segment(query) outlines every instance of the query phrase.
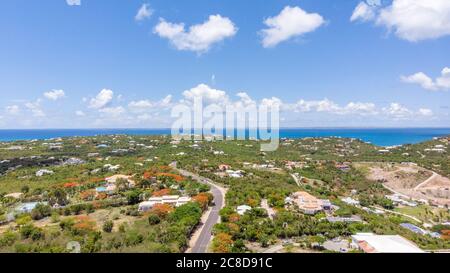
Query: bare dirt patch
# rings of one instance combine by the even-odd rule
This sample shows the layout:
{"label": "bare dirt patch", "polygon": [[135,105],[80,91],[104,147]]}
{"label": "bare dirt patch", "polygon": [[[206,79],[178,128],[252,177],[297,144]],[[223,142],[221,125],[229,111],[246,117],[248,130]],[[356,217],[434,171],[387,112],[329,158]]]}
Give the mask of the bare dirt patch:
{"label": "bare dirt patch", "polygon": [[375,163],[358,163],[358,166],[363,167],[367,170],[367,178],[376,181],[383,183],[386,187],[397,193],[405,195],[415,200],[428,200],[431,204],[438,205],[450,205],[450,179],[428,170],[412,164]]}

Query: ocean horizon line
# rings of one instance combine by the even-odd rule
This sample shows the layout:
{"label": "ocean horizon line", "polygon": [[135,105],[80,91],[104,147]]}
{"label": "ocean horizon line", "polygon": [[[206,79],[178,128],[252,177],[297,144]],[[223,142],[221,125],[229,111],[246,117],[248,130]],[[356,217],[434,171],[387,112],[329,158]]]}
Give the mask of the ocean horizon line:
{"label": "ocean horizon line", "polygon": [[[450,129],[450,127],[438,126],[408,126],[404,127],[400,126],[390,127],[389,126],[385,127],[378,126],[370,127],[358,127],[348,126],[344,127],[334,126],[328,127],[280,127],[279,130],[287,130],[294,129],[298,130],[307,129],[317,129],[319,130],[324,129],[328,130],[331,129],[335,129],[337,130],[342,129],[346,130],[351,129],[358,129],[362,130],[367,129]],[[110,128],[4,128],[0,129],[0,131],[34,131],[57,130],[172,130],[172,128],[162,127],[137,128],[129,127],[124,128],[118,127],[112,127]],[[222,128],[225,130],[229,129],[240,130],[259,129],[252,127],[250,128]],[[191,128],[191,130],[198,130],[204,128]],[[267,129],[266,127],[261,129]]]}

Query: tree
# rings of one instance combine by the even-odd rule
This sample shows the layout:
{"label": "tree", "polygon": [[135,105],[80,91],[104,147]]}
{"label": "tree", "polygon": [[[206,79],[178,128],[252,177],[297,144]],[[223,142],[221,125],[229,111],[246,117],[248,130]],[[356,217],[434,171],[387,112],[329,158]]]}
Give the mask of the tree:
{"label": "tree", "polygon": [[116,187],[118,191],[123,191],[129,189],[130,184],[128,180],[123,178],[118,178],[115,183]]}
{"label": "tree", "polygon": [[167,216],[170,213],[174,211],[173,207],[167,204],[155,204],[151,210],[151,213],[154,214],[158,215],[158,217],[163,218]]}
{"label": "tree", "polygon": [[198,203],[203,210],[207,209],[208,206],[212,200],[212,195],[207,193],[200,193],[192,198],[193,201]]}
{"label": "tree", "polygon": [[103,224],[103,231],[108,233],[112,232],[114,224],[113,221],[109,220],[107,221]]}
{"label": "tree", "polygon": [[60,206],[64,206],[68,204],[69,203],[66,192],[62,189],[60,188],[58,188],[49,193],[49,204],[52,206],[56,204]]}
{"label": "tree", "polygon": [[234,243],[232,239],[232,236],[226,233],[218,233],[214,238],[212,245],[213,252],[218,253],[230,253],[232,249]]}
{"label": "tree", "polygon": [[140,196],[141,192],[138,190],[132,190],[134,191],[127,192],[126,195],[127,200],[128,204],[132,205],[136,204],[140,202]]}

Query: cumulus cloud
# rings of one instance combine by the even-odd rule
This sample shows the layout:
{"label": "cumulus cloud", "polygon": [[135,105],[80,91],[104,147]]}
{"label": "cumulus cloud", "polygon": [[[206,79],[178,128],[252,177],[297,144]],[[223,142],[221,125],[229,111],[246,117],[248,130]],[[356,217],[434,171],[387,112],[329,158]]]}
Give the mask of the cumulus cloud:
{"label": "cumulus cloud", "polygon": [[419,72],[408,76],[402,76],[401,79],[403,82],[420,85],[422,88],[433,91],[444,90],[449,90],[450,88],[450,68],[446,67],[441,71],[441,76],[438,77],[434,80],[423,72]]}
{"label": "cumulus cloud", "polygon": [[172,95],[167,95],[166,97],[159,101],[141,100],[136,101],[132,101],[128,104],[128,108],[129,108],[131,112],[137,113],[152,112],[159,111],[166,108],[170,106],[172,102]]}
{"label": "cumulus cloud", "polygon": [[265,48],[273,47],[284,41],[288,40],[294,37],[297,37],[310,32],[314,31],[325,23],[324,19],[320,14],[314,13],[309,13],[298,7],[293,7],[287,6],[276,16],[268,18],[263,22],[268,28],[261,31],[262,36],[263,38],[262,43]]}
{"label": "cumulus cloud", "polygon": [[359,102],[350,102],[346,105],[342,106],[328,99],[321,100],[311,100],[313,101],[300,100],[294,104],[286,105],[286,109],[296,112],[319,112],[337,114],[341,115],[350,114],[369,115],[373,115],[378,113],[375,104],[371,103]]}
{"label": "cumulus cloud", "polygon": [[154,11],[151,8],[149,4],[145,3],[146,4],[142,4],[142,5],[138,11],[135,17],[135,20],[138,21],[142,21],[151,17]]}
{"label": "cumulus cloud", "polygon": [[380,7],[376,5],[369,6],[368,4],[363,2],[359,3],[352,15],[351,21],[360,20],[366,21],[373,20],[378,26],[384,26],[390,31],[394,32],[396,36],[407,41],[416,42],[429,39],[434,39],[450,35],[450,1],[446,0],[393,0],[390,6]]}
{"label": "cumulus cloud", "polygon": [[80,6],[81,4],[81,0],[66,0],[66,3],[70,6]]}
{"label": "cumulus cloud", "polygon": [[218,14],[219,15],[210,15],[208,20],[201,24],[193,25],[186,31],[184,23],[172,23],[168,22],[161,18],[160,21],[154,29],[154,32],[161,37],[168,39],[175,48],[179,50],[186,50],[201,53],[207,52],[213,45],[226,39],[232,37],[237,33],[238,29],[231,20]]}
{"label": "cumulus cloud", "polygon": [[382,109],[385,114],[397,120],[400,119],[405,119],[409,117],[413,114],[411,110],[410,110],[404,106],[398,103],[392,103],[387,107],[385,107]]}
{"label": "cumulus cloud", "polygon": [[15,115],[19,114],[20,110],[20,107],[17,105],[9,105],[11,106],[7,106],[5,110],[6,110],[7,113],[11,115]]}
{"label": "cumulus cloud", "polygon": [[61,98],[65,97],[65,92],[62,90],[51,90],[53,91],[46,92],[44,93],[44,97],[50,100],[56,101],[57,100]]}
{"label": "cumulus cloud", "polygon": [[105,117],[110,118],[116,118],[120,116],[126,112],[125,108],[121,106],[116,106],[118,107],[109,107],[103,108],[98,111],[103,114],[104,114]]}
{"label": "cumulus cloud", "polygon": [[43,110],[42,110],[40,105],[41,101],[39,98],[37,101],[33,102],[29,102],[25,103],[25,107],[32,112],[33,116],[36,117],[44,117],[46,116]]}
{"label": "cumulus cloud", "polygon": [[96,97],[91,99],[89,105],[90,108],[99,109],[103,108],[109,105],[111,102],[113,98],[114,94],[112,90],[106,89],[102,89]]}
{"label": "cumulus cloud", "polygon": [[203,103],[208,104],[217,103],[215,104],[220,104],[227,103],[229,99],[227,93],[224,91],[212,88],[205,84],[199,84],[199,85],[195,87],[188,90],[185,90],[182,94],[184,98],[187,102],[193,102],[195,98],[202,98],[203,102]]}

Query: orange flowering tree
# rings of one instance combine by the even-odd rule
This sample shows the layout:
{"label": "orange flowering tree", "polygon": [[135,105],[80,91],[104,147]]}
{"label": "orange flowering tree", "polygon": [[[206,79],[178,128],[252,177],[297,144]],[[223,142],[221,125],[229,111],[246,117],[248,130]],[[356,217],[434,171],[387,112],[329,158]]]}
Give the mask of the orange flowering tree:
{"label": "orange flowering tree", "polygon": [[164,189],[157,191],[153,192],[152,196],[155,197],[159,197],[163,196],[168,195],[171,193],[171,189]]}
{"label": "orange flowering tree", "polygon": [[95,231],[96,224],[94,220],[87,216],[77,216],[75,219],[75,223],[72,228],[72,233],[78,235],[84,235],[89,233]]}
{"label": "orange flowering tree", "polygon": [[174,208],[171,206],[167,204],[155,204],[151,210],[150,211],[151,214],[153,214],[157,215],[162,218],[166,217],[168,214],[174,211]]}
{"label": "orange flowering tree", "polygon": [[232,236],[226,233],[218,233],[214,238],[212,244],[212,248],[213,252],[218,253],[229,253],[232,251],[232,247],[234,242],[232,239]]}
{"label": "orange flowering tree", "polygon": [[87,201],[92,201],[95,197],[96,194],[94,190],[88,190],[81,192],[79,195],[82,200]]}
{"label": "orange flowering tree", "polygon": [[211,194],[207,193],[200,193],[192,198],[192,201],[199,203],[200,207],[204,210],[207,209],[208,205],[209,205],[213,198],[213,197]]}

